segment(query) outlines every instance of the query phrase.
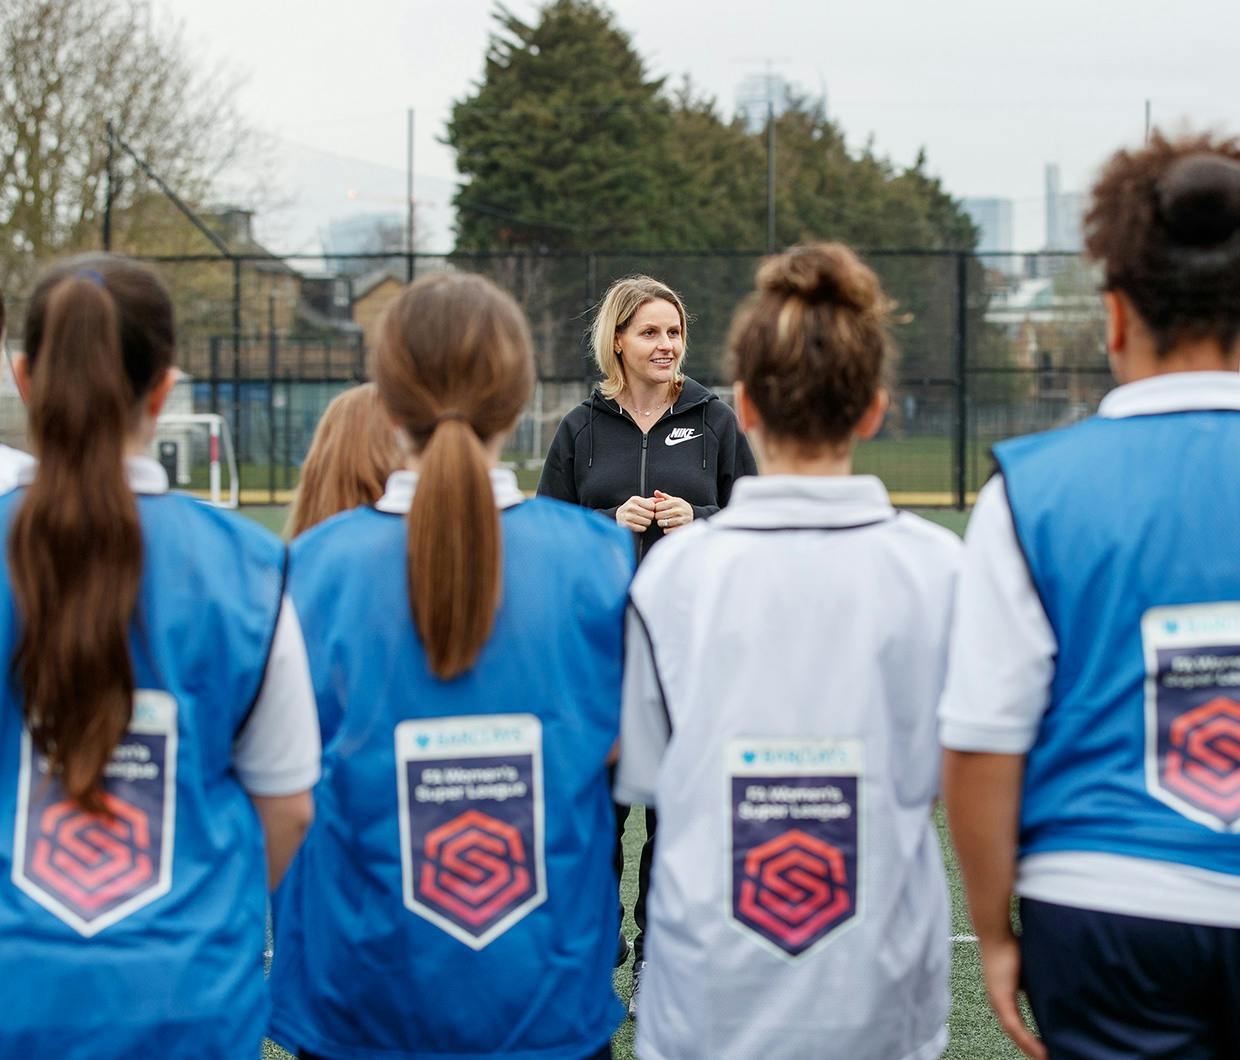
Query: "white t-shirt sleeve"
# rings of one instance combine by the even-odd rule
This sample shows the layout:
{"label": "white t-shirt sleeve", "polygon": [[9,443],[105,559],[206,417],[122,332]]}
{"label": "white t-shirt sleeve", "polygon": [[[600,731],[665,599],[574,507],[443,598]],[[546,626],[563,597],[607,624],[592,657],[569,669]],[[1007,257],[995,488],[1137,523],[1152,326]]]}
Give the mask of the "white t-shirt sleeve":
{"label": "white t-shirt sleeve", "polygon": [[614,795],[616,801],[628,805],[654,805],[659,770],[670,736],[669,716],[648,630],[636,608],[630,605],[626,619],[625,667],[623,680],[620,755],[616,776]]}
{"label": "white t-shirt sleeve", "polygon": [[33,456],[23,451],[4,445],[0,445],[0,494],[9,492],[19,484],[19,477],[23,469],[34,466],[36,462]]}
{"label": "white t-shirt sleeve", "polygon": [[1003,478],[995,475],[981,490],[966,532],[964,565],[957,590],[946,686],[940,704],[940,738],[944,747],[954,750],[1014,754],[1027,753],[1036,738],[1042,716],[1049,705],[1058,643],[1035,587],[1017,539]]}
{"label": "white t-shirt sleeve", "polygon": [[261,689],[254,709],[234,744],[234,765],[242,785],[249,794],[259,796],[282,796],[295,794],[312,788],[319,778],[321,751],[318,717],[305,645],[298,617],[291,598],[284,596]]}

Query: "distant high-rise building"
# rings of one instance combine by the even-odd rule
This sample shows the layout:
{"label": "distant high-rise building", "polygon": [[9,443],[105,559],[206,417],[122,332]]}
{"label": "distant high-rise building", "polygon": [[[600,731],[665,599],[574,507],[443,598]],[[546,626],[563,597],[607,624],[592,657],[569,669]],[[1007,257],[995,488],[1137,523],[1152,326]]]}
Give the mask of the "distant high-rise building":
{"label": "distant high-rise building", "polygon": [[[404,248],[406,218],[396,212],[373,212],[331,219],[320,236],[325,254],[369,254],[400,253]],[[360,259],[337,259],[329,263],[330,270],[339,273],[359,274],[375,268],[385,262]]]}
{"label": "distant high-rise building", "polygon": [[748,75],[739,82],[736,91],[736,109],[744,121],[748,131],[755,134],[762,132],[766,125],[769,104],[773,108],[775,117],[779,117],[789,108],[791,96],[791,86],[780,74],[769,72]]}
{"label": "distant high-rise building", "polygon": [[1064,192],[1060,190],[1060,177],[1058,164],[1050,163],[1045,166],[1045,211],[1046,233],[1045,246],[1047,250],[1080,252],[1083,246],[1082,225],[1087,196],[1078,192]]}
{"label": "distant high-rise building", "polygon": [[[995,197],[975,197],[963,199],[963,208],[980,232],[977,249],[981,254],[981,261],[988,268],[997,269],[1010,274],[1018,274],[1021,270],[1021,264],[1018,258],[1009,254],[1014,250],[1013,225],[1013,206],[1010,199]],[[1009,252],[1005,255],[993,253],[989,255],[985,252]]]}

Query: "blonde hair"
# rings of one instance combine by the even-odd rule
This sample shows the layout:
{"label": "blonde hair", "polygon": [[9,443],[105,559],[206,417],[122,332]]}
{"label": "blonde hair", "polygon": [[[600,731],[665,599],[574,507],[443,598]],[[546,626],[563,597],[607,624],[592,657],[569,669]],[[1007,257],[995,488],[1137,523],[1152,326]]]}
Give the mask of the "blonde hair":
{"label": "blonde hair", "polygon": [[374,374],[384,406],[409,435],[420,454],[418,483],[407,518],[408,589],[413,620],[422,642],[430,670],[441,679],[453,678],[472,667],[489,637],[499,605],[502,583],[500,522],[489,474],[491,460],[483,443],[510,429],[533,392],[534,374],[532,343],[526,318],[512,297],[482,275],[442,273],[423,277],[407,287],[385,312],[374,362]]}
{"label": "blonde hair", "polygon": [[347,389],[333,399],[319,420],[304,462],[286,532],[288,537],[295,537],[335,514],[366,504],[372,504],[382,496],[388,475],[404,464],[407,453],[381,404],[375,384],[367,383]]}
{"label": "blonde hair", "polygon": [[[687,315],[679,295],[668,286],[646,275],[632,275],[616,281],[609,287],[597,309],[591,332],[591,338],[596,363],[604,378],[600,390],[604,397],[614,400],[626,390],[623,363],[615,348],[616,336],[629,325],[635,313],[643,306],[653,301],[662,300],[671,303],[676,309],[680,318],[682,342],[687,350]],[[683,351],[673,382],[673,391],[678,392],[684,381],[683,368]]]}

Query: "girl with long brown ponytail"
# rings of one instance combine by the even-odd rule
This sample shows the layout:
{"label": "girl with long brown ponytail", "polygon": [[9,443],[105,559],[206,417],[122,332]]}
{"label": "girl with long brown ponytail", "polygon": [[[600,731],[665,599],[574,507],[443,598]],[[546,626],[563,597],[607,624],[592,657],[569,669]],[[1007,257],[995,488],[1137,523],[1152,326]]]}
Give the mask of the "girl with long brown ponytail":
{"label": "girl with long brown ponytail", "polygon": [[12,663],[0,699],[0,966],[7,1003],[0,1053],[32,1056],[257,1055],[266,1021],[266,994],[261,971],[266,882],[276,883],[307,825],[318,766],[318,737],[304,649],[295,614],[283,597],[284,549],[269,532],[169,491],[162,468],[147,456],[156,419],[173,383],[174,327],[169,295],[151,272],[123,259],[100,256],[74,260],[48,271],[34,291],[26,318],[24,355],[15,361],[16,381],[30,409],[30,432],[38,463],[22,471],[18,490],[0,500],[8,547],[0,582],[0,649]]}
{"label": "girl with long brown ponytail", "polygon": [[612,521],[558,501],[522,498],[513,473],[496,468],[500,447],[532,392],[533,366],[529,329],[515,301],[480,276],[446,273],[418,280],[388,309],[373,368],[382,404],[412,446],[408,466],[390,476],[382,499],[315,527],[293,543],[290,588],[304,623],[326,751],[316,821],[277,901],[272,1037],[304,1058],[468,1056],[580,1060],[604,1055],[622,1012],[610,984],[617,924],[610,854],[612,815],[605,765],[617,734],[625,599],[634,561],[630,537]]}

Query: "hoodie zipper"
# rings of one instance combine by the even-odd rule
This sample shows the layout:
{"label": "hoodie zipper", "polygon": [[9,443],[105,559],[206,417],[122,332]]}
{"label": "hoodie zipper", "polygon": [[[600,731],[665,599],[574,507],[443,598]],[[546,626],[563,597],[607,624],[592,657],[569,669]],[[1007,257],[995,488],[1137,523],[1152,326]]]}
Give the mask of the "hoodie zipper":
{"label": "hoodie zipper", "polygon": [[[647,492],[646,485],[646,473],[649,432],[645,432],[642,437],[639,479],[639,496],[645,497]],[[645,535],[643,534],[638,537],[637,557],[639,562],[643,556],[644,550]]]}
{"label": "hoodie zipper", "polygon": [[646,474],[648,439],[648,433],[642,435],[642,448],[640,464],[639,485],[639,496],[646,497]]}

